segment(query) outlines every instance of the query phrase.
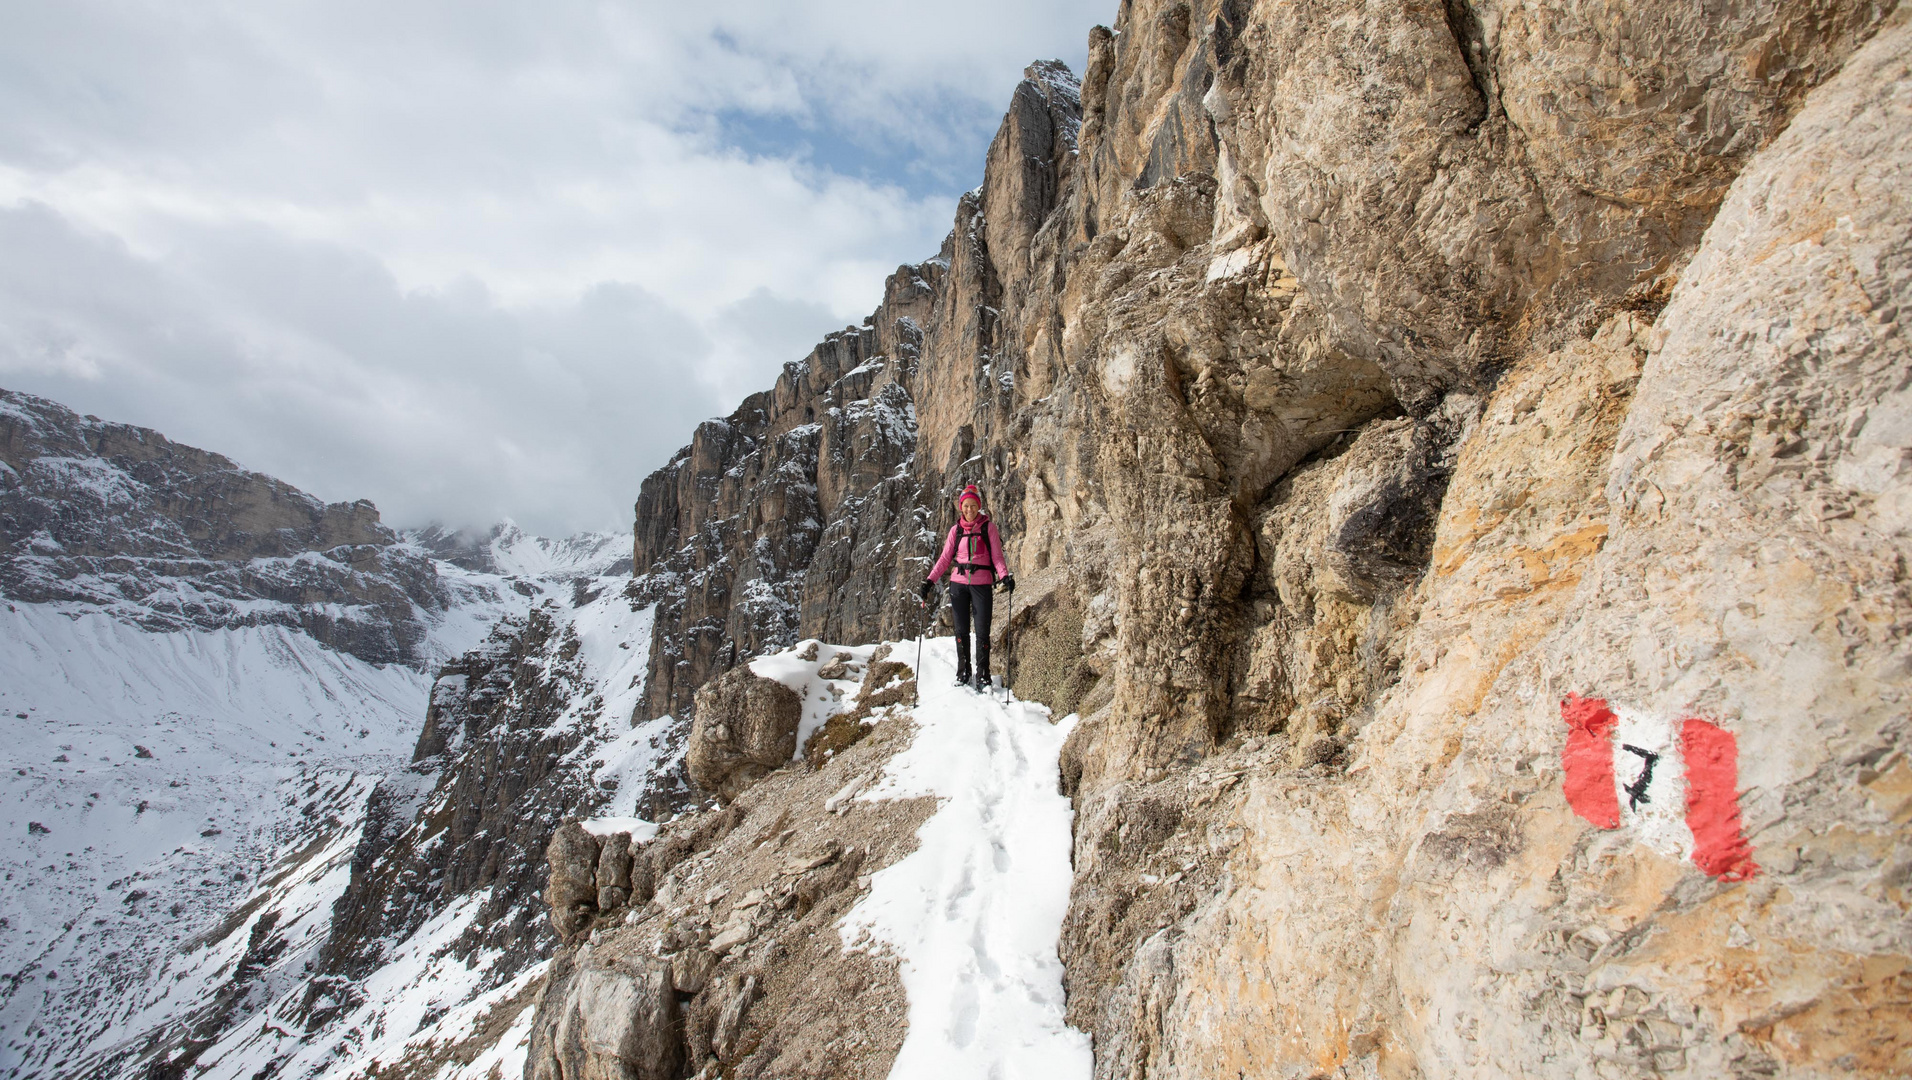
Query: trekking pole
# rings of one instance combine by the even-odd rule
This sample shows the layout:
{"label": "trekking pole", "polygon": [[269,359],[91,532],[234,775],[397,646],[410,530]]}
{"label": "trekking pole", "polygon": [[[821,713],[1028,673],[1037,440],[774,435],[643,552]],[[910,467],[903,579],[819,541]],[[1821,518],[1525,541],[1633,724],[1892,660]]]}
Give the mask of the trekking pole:
{"label": "trekking pole", "polygon": [[1008,592],[1006,599],[1006,616],[1004,626],[1005,671],[1003,685],[1005,706],[1010,702],[1010,685],[1013,679],[1014,663],[1014,655],[1012,643],[1014,590]]}
{"label": "trekking pole", "polygon": [[915,679],[916,683],[914,694],[913,706],[920,705],[920,691],[923,678],[922,665],[923,641],[932,618],[929,604],[919,597],[918,604],[922,619],[917,637],[918,647],[916,656]]}

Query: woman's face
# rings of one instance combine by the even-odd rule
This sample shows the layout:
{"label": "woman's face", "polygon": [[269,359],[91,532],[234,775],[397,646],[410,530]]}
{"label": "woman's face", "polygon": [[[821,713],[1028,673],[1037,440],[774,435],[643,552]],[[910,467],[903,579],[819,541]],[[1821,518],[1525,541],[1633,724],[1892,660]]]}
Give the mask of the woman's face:
{"label": "woman's face", "polygon": [[963,499],[960,504],[960,511],[964,522],[972,522],[980,515],[979,505],[974,499]]}

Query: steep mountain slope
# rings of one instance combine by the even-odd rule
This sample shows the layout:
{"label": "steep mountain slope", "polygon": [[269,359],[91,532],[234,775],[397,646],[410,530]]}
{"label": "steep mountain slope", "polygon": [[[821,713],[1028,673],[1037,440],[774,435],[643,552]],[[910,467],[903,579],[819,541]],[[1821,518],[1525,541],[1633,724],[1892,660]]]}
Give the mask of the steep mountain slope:
{"label": "steep mountain slope", "polygon": [[[379,780],[349,844],[289,862],[305,875],[318,857],[331,860],[334,890],[305,951],[272,951],[260,961],[242,1008],[220,1011],[225,1002],[134,1035],[83,1063],[84,1076],[141,1076],[152,1070],[220,1078],[431,1074],[450,1064],[477,1080],[501,1060],[522,1063],[534,1002],[554,940],[540,901],[545,847],[560,821],[597,812],[625,817],[681,804],[681,728],[669,719],[633,729],[628,721],[640,696],[651,614],[619,591],[628,578],[603,578],[583,604],[552,600],[501,622],[485,643],[442,669],[409,766],[392,766]],[[253,933],[263,915],[232,919],[227,941]]]}
{"label": "steep mountain slope", "polygon": [[[383,962],[443,930],[466,894],[491,884],[498,870],[427,887],[360,940],[335,926],[335,905],[360,910],[360,878],[470,741],[452,719],[462,707],[440,669],[511,688],[513,657],[553,653],[582,626],[620,661],[647,646],[648,626],[600,573],[623,562],[623,541],[605,535],[546,541],[506,524],[441,560],[428,532],[402,538],[383,527],[369,503],[327,506],[283,484],[144,430],[82,417],[45,400],[0,390],[0,591],[0,698],[10,739],[1,795],[13,841],[1,848],[0,1065],[8,1076],[139,1075],[160,1060],[176,1072],[246,1019],[289,995],[305,1003],[315,974],[349,997]],[[535,907],[541,835],[503,873],[518,889],[497,894],[497,909],[522,909],[515,921],[481,910],[490,945],[517,940]],[[534,753],[624,737],[623,722],[577,719],[571,732],[529,745]],[[514,976],[538,957],[521,945],[507,965]],[[347,963],[332,942],[356,940]],[[624,613],[606,626],[605,603]],[[405,979],[385,971],[388,990]]]}
{"label": "steep mountain slope", "polygon": [[1895,1075],[1910,1069],[1905,716],[1904,346],[1898,319],[1912,293],[1909,18],[1889,2],[1583,4],[1462,0],[1442,6],[1132,0],[1091,41],[1081,86],[1052,64],[1030,68],[940,256],[898,272],[866,325],[832,338],[645,482],[634,528],[639,593],[659,606],[646,715],[684,715],[713,676],[802,637],[862,641],[914,633],[912,588],[958,483],[984,484],[1024,586],[1015,606],[1022,693],[1081,715],[1059,767],[1076,805],[1075,889],[1062,940],[1071,1020],[1094,1035],[1097,1075]]}
{"label": "steep mountain slope", "polygon": [[106,615],[10,601],[0,619],[0,704],[6,708],[4,869],[0,945],[0,1043],[9,1075],[72,1076],[80,1053],[210,996],[247,954],[248,938],[218,924],[256,893],[295,890],[267,926],[294,958],[308,948],[342,882],[271,882],[291,852],[316,868],[350,849],[376,777],[401,762],[429,681],[399,665],[373,666],[281,626],[151,632]]}

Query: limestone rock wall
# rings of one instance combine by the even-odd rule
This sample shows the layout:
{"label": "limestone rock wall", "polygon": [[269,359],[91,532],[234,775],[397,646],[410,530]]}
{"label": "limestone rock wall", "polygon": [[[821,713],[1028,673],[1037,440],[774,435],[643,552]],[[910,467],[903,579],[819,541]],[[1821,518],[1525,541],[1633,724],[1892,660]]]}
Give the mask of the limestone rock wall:
{"label": "limestone rock wall", "polygon": [[[1907,15],[1868,0],[1599,3],[1469,0],[1419,6],[1338,0],[1124,0],[1112,30],[1096,28],[1080,87],[1050,64],[1030,68],[941,254],[892,278],[884,307],[863,329],[833,340],[647,482],[637,521],[638,568],[673,621],[653,662],[653,711],[684,709],[696,685],[771,644],[913,632],[911,587],[960,481],[985,485],[1021,579],[1015,626],[1034,652],[1021,689],[1082,713],[1061,777],[1078,804],[1075,901],[1062,943],[1074,1020],[1095,1034],[1099,1076],[1897,1075],[1911,1069],[1905,696],[1906,355],[1899,331],[1912,243]],[[912,420],[870,444],[881,466],[858,473],[822,450],[835,418],[882,396]]]}
{"label": "limestone rock wall", "polygon": [[634,558],[642,597],[659,605],[645,709],[649,716],[688,715],[698,686],[749,656],[786,645],[821,626],[840,636],[869,637],[894,624],[901,598],[890,595],[898,561],[907,554],[898,537],[913,537],[917,482],[907,469],[915,449],[917,418],[907,386],[918,360],[927,295],[943,268],[930,263],[900,270],[889,281],[886,304],[864,327],[835,334],[801,362],[788,365],[774,390],[748,398],[730,417],[701,424],[690,446],[645,481],[637,507]]}
{"label": "limestone rock wall", "polygon": [[[1098,1035],[1098,1075],[1195,1077],[1274,1069],[1299,1075],[1896,1075],[1907,1068],[1905,866],[1912,865],[1896,763],[1903,737],[1903,651],[1885,643],[1906,617],[1891,488],[1854,462],[1898,458],[1862,440],[1908,370],[1889,317],[1912,221],[1895,177],[1904,166],[1907,32],[1901,15],[1818,90],[1764,104],[1768,135],[1714,167],[1738,179],[1703,189],[1719,211],[1695,227],[1696,251],[1667,246],[1678,281],[1663,312],[1628,288],[1605,291],[1611,312],[1586,334],[1567,295],[1598,311],[1598,281],[1525,301],[1570,318],[1550,333],[1537,323],[1485,395],[1454,388],[1423,419],[1384,420],[1282,480],[1257,528],[1271,620],[1253,617],[1234,722],[1265,701],[1280,752],[1168,833],[1225,862],[1187,913],[1151,901],[1137,874],[1175,869],[1109,835],[1210,763],[1078,782],[1077,901],[1065,939],[1074,1015]],[[1685,841],[1658,833],[1644,815],[1604,830],[1574,812],[1565,795],[1562,700],[1574,694],[1611,699],[1638,731],[1695,717],[1733,733],[1740,829],[1759,868],[1709,873]],[[1412,565],[1413,545],[1349,543],[1349,503],[1373,495],[1395,520],[1423,517],[1430,501],[1397,493],[1438,487],[1428,563],[1408,586],[1351,567]],[[1083,777],[1132,756],[1121,697],[1077,751]],[[1425,453],[1400,425],[1425,423],[1447,461]],[[1405,354],[1375,353],[1400,392]],[[1698,755],[1686,743],[1685,776],[1696,789]],[[1681,807],[1683,792],[1642,791]]]}

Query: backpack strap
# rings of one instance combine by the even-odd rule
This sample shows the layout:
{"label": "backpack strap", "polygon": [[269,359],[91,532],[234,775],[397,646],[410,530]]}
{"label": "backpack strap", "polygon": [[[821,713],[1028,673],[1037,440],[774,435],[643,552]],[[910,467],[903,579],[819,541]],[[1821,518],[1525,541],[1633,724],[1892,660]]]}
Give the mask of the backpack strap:
{"label": "backpack strap", "polygon": [[[973,539],[978,536],[983,540],[986,562],[964,562],[959,558],[954,561],[954,566],[963,570],[964,574],[972,574],[977,571],[989,571],[995,577],[994,559],[997,553],[997,545],[990,537],[989,530],[992,520],[987,518],[979,518],[980,527],[973,533],[964,529],[964,524],[960,521],[953,527],[958,536],[972,539],[967,553],[972,559],[975,553]],[[963,549],[960,540],[956,549],[960,553]]]}

